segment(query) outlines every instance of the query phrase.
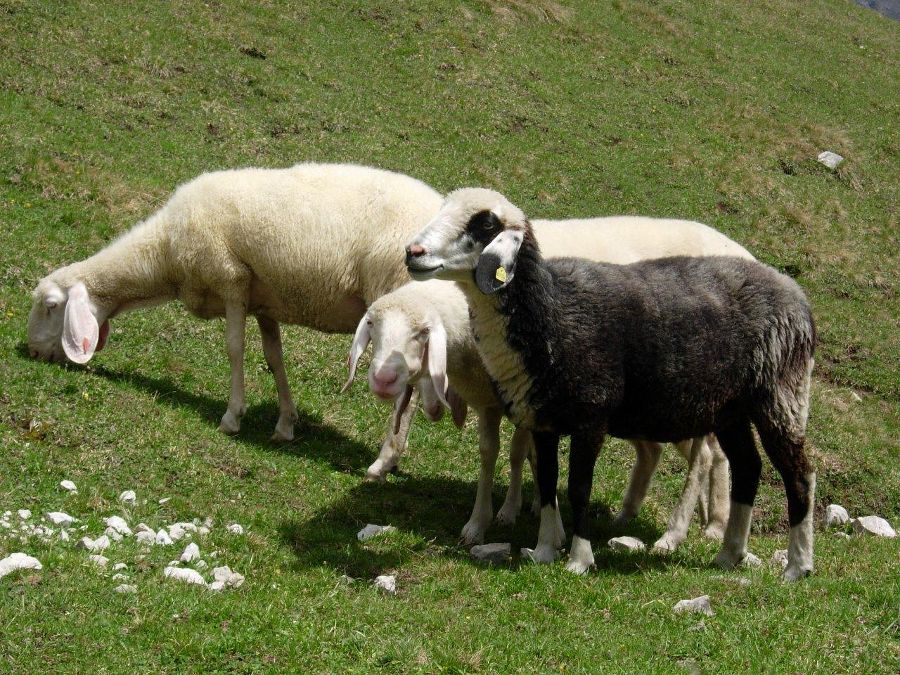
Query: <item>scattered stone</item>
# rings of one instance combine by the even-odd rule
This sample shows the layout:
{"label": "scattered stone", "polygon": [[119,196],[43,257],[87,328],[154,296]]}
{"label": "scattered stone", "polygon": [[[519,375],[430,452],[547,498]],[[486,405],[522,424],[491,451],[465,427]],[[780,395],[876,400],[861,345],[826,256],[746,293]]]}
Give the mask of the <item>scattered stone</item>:
{"label": "scattered stone", "polygon": [[160,529],[156,534],[155,539],[155,545],[173,545],[173,540],[169,535],[164,529]]}
{"label": "scattered stone", "polygon": [[12,525],[7,521],[3,520],[4,521],[0,521],[0,526],[1,526],[7,529],[11,529]]}
{"label": "scattered stone", "polygon": [[61,529],[59,533],[59,539],[62,541],[69,541],[70,537],[68,533],[65,529]]}
{"label": "scattered stone", "polygon": [[608,546],[614,550],[621,551],[640,551],[645,550],[646,546],[640,539],[629,536],[622,536],[613,538],[608,541]]}
{"label": "scattered stone", "polygon": [[891,526],[888,521],[878,516],[865,516],[856,518],[851,521],[854,531],[858,534],[869,534],[883,537],[892,538],[896,537],[896,532]]}
{"label": "scattered stone", "polygon": [[22,552],[17,552],[12,554],[0,561],[0,578],[19,570],[28,569],[40,570],[43,566],[37,559]]}
{"label": "scattered stone", "polygon": [[387,594],[392,595],[396,595],[396,579],[395,575],[379,575],[374,581],[375,587],[380,589]]}
{"label": "scattered stone", "polygon": [[244,534],[244,529],[240,524],[235,523],[228,525],[226,529],[233,534],[240,535]]}
{"label": "scattered stone", "polygon": [[105,523],[108,527],[113,529],[122,535],[129,536],[133,534],[132,531],[125,520],[118,516],[111,516],[105,519]]}
{"label": "scattered stone", "polygon": [[119,496],[119,500],[120,502],[129,506],[134,506],[136,503],[136,495],[135,491],[131,490],[127,490],[122,492]]}
{"label": "scattered stone", "polygon": [[200,557],[200,552],[199,548],[196,543],[189,543],[180,557],[180,561],[188,563],[198,560]]}
{"label": "scattered stone", "polygon": [[201,570],[205,569],[209,566],[208,565],[204,560],[197,560],[194,566],[196,569]]}
{"label": "scattered stone", "polygon": [[155,544],[156,538],[156,534],[151,531],[139,531],[136,536],[137,541],[141,543],[150,545]]}
{"label": "scattered stone", "polygon": [[97,554],[93,554],[88,557],[93,562],[98,566],[102,567],[106,567],[109,561],[107,557]]}
{"label": "scattered stone", "polygon": [[136,586],[127,584],[121,584],[114,589],[116,593],[127,594],[136,593],[137,591]]}
{"label": "scattered stone", "polygon": [[205,526],[199,526],[197,531],[200,535],[204,536],[208,534],[209,534],[210,530],[211,529]]}
{"label": "scattered stone", "polygon": [[208,516],[206,517],[205,517],[203,521],[203,525],[208,528],[212,528],[214,523],[214,521],[212,517]]}
{"label": "scattered stone", "polygon": [[77,493],[77,487],[73,481],[69,480],[64,480],[59,483],[59,485],[61,488],[73,494]]}
{"label": "scattered stone", "polygon": [[127,568],[127,564],[125,563],[120,562],[115,564],[112,569],[116,571],[122,570]]}
{"label": "scattered stone", "polygon": [[844,157],[831,151],[823,151],[817,156],[817,160],[822,164],[832,170],[836,169],[839,164],[844,161]]}
{"label": "scattered stone", "polygon": [[225,581],[212,581],[208,586],[208,588],[213,591],[222,591],[225,587]]}
{"label": "scattered stone", "polygon": [[187,583],[206,586],[206,582],[200,573],[193,569],[168,566],[164,569],[164,576],[170,578]]}
{"label": "scattered stone", "polygon": [[63,512],[48,512],[44,515],[52,524],[59,526],[67,526],[79,521],[73,517]]}
{"label": "scattered stone", "polygon": [[364,542],[378,535],[389,532],[396,531],[395,527],[389,525],[385,526],[372,524],[368,524],[357,533],[357,537],[360,542]]}
{"label": "scattered stone", "polygon": [[194,523],[190,522],[178,522],[169,526],[170,530],[173,528],[178,528],[182,530],[186,533],[193,533],[198,531],[198,525]]}
{"label": "scattered stone", "polygon": [[863,401],[862,397],[854,391],[851,390],[850,395],[851,398],[854,402],[859,403]]}
{"label": "scattered stone", "polygon": [[114,581],[120,580],[123,581],[128,579],[128,575],[121,573],[117,573],[113,575],[112,575],[111,579]]}
{"label": "scattered stone", "polygon": [[245,577],[239,573],[233,572],[232,574],[225,583],[228,587],[234,588],[238,588],[245,582]]}
{"label": "scattered stone", "polygon": [[680,601],[673,606],[673,612],[677,613],[694,612],[705,614],[707,616],[713,616],[714,614],[710,604],[710,599],[708,595],[704,595],[693,599]]}
{"label": "scattered stone", "polygon": [[25,520],[29,519],[32,515],[31,511],[27,509],[19,509],[17,513],[20,519]]}
{"label": "scattered stone", "polygon": [[135,529],[138,533],[143,532],[149,532],[155,536],[156,532],[146,524],[142,522],[137,525]]}
{"label": "scattered stone", "polygon": [[186,533],[184,529],[177,524],[173,524],[168,527],[168,533],[170,537],[173,541],[178,541],[185,537]]}
{"label": "scattered stone", "polygon": [[846,525],[850,523],[850,517],[846,509],[842,506],[836,504],[827,505],[825,512],[825,525],[829,527]]}
{"label": "scattered stone", "polygon": [[780,565],[782,569],[786,568],[788,564],[788,549],[779,549],[774,552],[772,558],[772,564]]}
{"label": "scattered stone", "polygon": [[502,563],[508,560],[511,554],[511,543],[491,543],[487,544],[473,546],[470,550],[470,555],[477,560],[494,563]]}
{"label": "scattered stone", "polygon": [[845,532],[839,531],[835,532],[835,536],[839,538],[848,540],[851,539],[850,535]]}
{"label": "scattered stone", "polygon": [[752,553],[748,551],[740,562],[740,566],[745,567],[758,567],[762,565],[762,562],[759,557]]}
{"label": "scattered stone", "polygon": [[90,550],[93,552],[100,552],[108,548],[111,544],[110,539],[106,534],[102,535],[94,541],[94,546]]}
{"label": "scattered stone", "polygon": [[171,500],[171,497],[164,497],[166,498],[161,498],[158,502],[161,506]]}
{"label": "scattered stone", "polygon": [[107,527],[104,532],[104,535],[108,537],[112,541],[122,541],[123,535],[113,528],[111,527]]}

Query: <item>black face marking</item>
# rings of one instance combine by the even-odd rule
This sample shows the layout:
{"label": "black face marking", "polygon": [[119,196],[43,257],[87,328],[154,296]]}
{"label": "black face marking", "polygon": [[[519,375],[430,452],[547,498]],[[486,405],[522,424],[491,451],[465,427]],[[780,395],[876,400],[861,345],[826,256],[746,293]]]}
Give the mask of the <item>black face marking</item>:
{"label": "black face marking", "polygon": [[486,210],[482,210],[473,215],[468,222],[466,226],[466,233],[475,241],[485,247],[503,230],[503,226],[500,220],[492,211]]}

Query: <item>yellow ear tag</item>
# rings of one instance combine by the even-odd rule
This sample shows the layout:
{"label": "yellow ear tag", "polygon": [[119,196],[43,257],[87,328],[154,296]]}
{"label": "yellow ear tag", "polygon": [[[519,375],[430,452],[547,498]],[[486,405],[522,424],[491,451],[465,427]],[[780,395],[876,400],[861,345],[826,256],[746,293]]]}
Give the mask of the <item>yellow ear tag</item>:
{"label": "yellow ear tag", "polygon": [[495,277],[499,282],[505,283],[507,279],[507,273],[506,269],[502,266],[501,266],[496,269]]}

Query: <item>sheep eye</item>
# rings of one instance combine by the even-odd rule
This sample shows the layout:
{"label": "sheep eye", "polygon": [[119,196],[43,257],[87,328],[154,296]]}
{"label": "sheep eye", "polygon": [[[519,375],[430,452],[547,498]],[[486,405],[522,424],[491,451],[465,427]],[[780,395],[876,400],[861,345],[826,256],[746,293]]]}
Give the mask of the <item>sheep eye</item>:
{"label": "sheep eye", "polygon": [[426,338],[429,336],[430,332],[430,328],[428,327],[423,327],[419,332],[417,336],[418,337],[422,339]]}

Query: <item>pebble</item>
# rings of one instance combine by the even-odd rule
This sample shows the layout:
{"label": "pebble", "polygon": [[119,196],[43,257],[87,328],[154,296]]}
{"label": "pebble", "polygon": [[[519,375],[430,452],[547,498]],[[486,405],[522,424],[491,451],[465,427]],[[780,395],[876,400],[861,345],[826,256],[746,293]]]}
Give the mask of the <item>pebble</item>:
{"label": "pebble", "polygon": [[878,516],[871,515],[852,519],[853,530],[858,534],[869,534],[883,537],[892,538],[896,537],[896,532],[891,526],[888,521]]}
{"label": "pebble", "polygon": [[357,533],[357,538],[360,542],[364,542],[378,535],[389,532],[396,531],[395,527],[389,525],[385,526],[373,524],[368,524]]}
{"label": "pebble", "polygon": [[817,157],[818,161],[830,169],[835,169],[840,163],[844,161],[844,157],[836,153],[829,151],[822,151]]}
{"label": "pebble", "polygon": [[228,531],[233,534],[240,535],[244,534],[244,530],[242,526],[236,523],[231,524],[226,527]]}
{"label": "pebble", "polygon": [[762,562],[759,557],[752,553],[748,551],[740,562],[740,566],[745,567],[757,567],[761,566]]}
{"label": "pebble", "polygon": [[207,569],[208,565],[204,560],[199,560],[195,563],[194,567],[199,570]]}
{"label": "pebble", "polygon": [[115,564],[112,569],[116,571],[122,570],[127,568],[127,564],[122,562]]}
{"label": "pebble", "polygon": [[161,498],[158,502],[161,506],[171,500],[171,497],[164,497],[166,498]]}
{"label": "pebble", "polygon": [[111,579],[114,581],[120,580],[123,581],[128,579],[128,575],[121,573],[117,573],[113,575],[112,575]]}
{"label": "pebble", "polygon": [[678,601],[673,607],[673,612],[678,613],[693,612],[705,614],[707,616],[713,616],[714,614],[710,604],[710,599],[708,595],[704,595],[693,599]]}
{"label": "pebble", "polygon": [[226,586],[236,588],[243,584],[245,577],[238,573],[234,572],[227,566],[221,566],[213,569],[213,577],[215,582],[221,582]]}
{"label": "pebble", "polygon": [[43,566],[37,559],[22,552],[17,552],[12,554],[0,561],[0,577],[3,577],[13,572],[24,569],[31,569],[40,570]]}
{"label": "pebble", "polygon": [[200,558],[200,552],[199,548],[196,543],[189,543],[180,557],[181,562],[192,562]]}
{"label": "pebble", "polygon": [[851,539],[850,535],[845,532],[838,531],[835,534],[836,537],[847,540]]}
{"label": "pebble", "polygon": [[59,484],[60,487],[65,490],[72,493],[77,493],[77,487],[75,483],[70,480],[62,480]]}
{"label": "pebble", "polygon": [[213,591],[222,591],[225,587],[225,581],[212,581],[208,586],[208,588]]}
{"label": "pebble", "polygon": [[380,589],[390,595],[396,594],[396,579],[395,575],[380,575],[375,578],[374,583],[375,587]]}
{"label": "pebble", "polygon": [[93,554],[88,557],[93,562],[98,566],[102,567],[106,567],[109,561],[107,557],[97,554]]}
{"label": "pebble", "polygon": [[94,553],[98,553],[109,547],[110,543],[109,539],[105,535],[95,540],[87,536],[83,537],[76,543],[75,547],[81,549],[87,550]]}
{"label": "pebble", "polygon": [[63,512],[48,512],[44,515],[52,524],[59,526],[66,526],[77,522],[77,519]]}
{"label": "pebble", "polygon": [[780,565],[782,569],[786,568],[788,564],[788,549],[779,549],[773,552],[772,559],[772,564]]}
{"label": "pebble", "polygon": [[172,539],[169,535],[164,529],[160,529],[156,534],[155,539],[155,544],[160,545],[172,545],[173,543]]}
{"label": "pebble", "polygon": [[31,511],[27,509],[20,509],[16,512],[20,519],[25,520],[29,519],[32,515]]}
{"label": "pebble", "polygon": [[501,563],[506,561],[510,558],[511,550],[511,543],[490,543],[486,544],[473,546],[470,550],[470,554],[474,559],[494,563]]}
{"label": "pebble", "polygon": [[645,550],[646,546],[640,539],[629,536],[622,536],[613,538],[608,541],[608,546],[614,550],[621,551],[640,551]]}
{"label": "pebble", "polygon": [[131,490],[127,490],[122,492],[119,496],[119,500],[120,502],[133,507],[136,503],[136,495],[135,491]]}
{"label": "pebble", "polygon": [[107,527],[104,531],[104,535],[108,537],[112,541],[122,541],[123,537],[118,531],[111,527]]}
{"label": "pebble", "polygon": [[139,531],[136,536],[137,541],[141,543],[148,544],[155,544],[156,536],[155,532],[149,531]]}
{"label": "pebble", "polygon": [[136,530],[138,533],[143,532],[148,532],[155,535],[156,534],[155,530],[154,530],[144,523],[143,522],[136,525]]}
{"label": "pebble", "polygon": [[164,576],[170,578],[187,583],[206,586],[206,582],[200,573],[193,569],[168,566],[164,569]]}
{"label": "pebble", "polygon": [[70,537],[68,533],[65,529],[61,529],[59,533],[59,539],[62,541],[69,541]]}
{"label": "pebble", "polygon": [[105,523],[108,527],[113,529],[122,535],[129,536],[133,534],[132,531],[125,520],[119,516],[111,516],[105,519]]}
{"label": "pebble", "polygon": [[170,537],[174,541],[178,541],[186,536],[186,531],[177,524],[173,524],[168,527],[168,533]]}
{"label": "pebble", "polygon": [[127,594],[136,593],[137,591],[136,586],[127,584],[122,584],[113,589],[118,593]]}
{"label": "pebble", "polygon": [[847,525],[851,520],[848,512],[844,507],[836,504],[827,505],[825,512],[825,525],[829,527]]}
{"label": "pebble", "polygon": [[205,535],[209,534],[210,530],[211,529],[205,526],[199,526],[197,530],[198,534],[205,536]]}

